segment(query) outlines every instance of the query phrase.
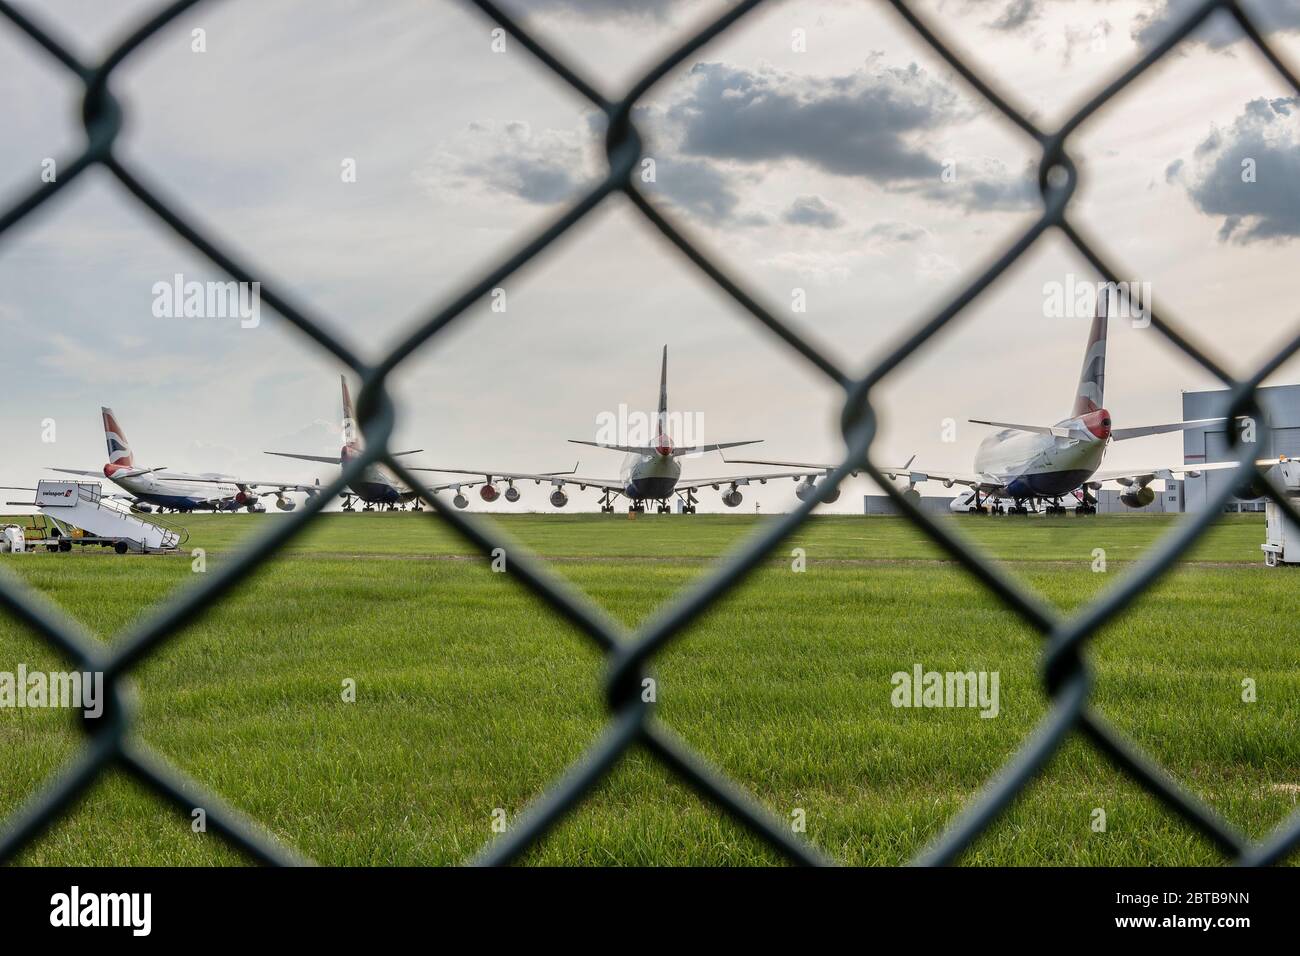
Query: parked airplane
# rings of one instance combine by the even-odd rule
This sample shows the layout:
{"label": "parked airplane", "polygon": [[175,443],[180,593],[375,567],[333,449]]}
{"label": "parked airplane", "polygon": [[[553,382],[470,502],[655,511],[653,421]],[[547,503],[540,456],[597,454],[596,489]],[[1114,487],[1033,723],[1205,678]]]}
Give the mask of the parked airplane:
{"label": "parked airplane", "polygon": [[[356,500],[363,503],[362,511],[373,511],[376,505],[389,509],[398,509],[410,502],[413,510],[422,510],[418,492],[403,482],[388,468],[380,464],[372,464],[364,470],[361,476],[349,484],[351,493],[343,495],[345,511],[354,511]],[[364,448],[364,437],[356,420],[346,378],[341,376],[343,415],[343,444],[338,457],[272,451],[265,454],[322,463],[344,465],[360,455]],[[550,481],[555,475],[574,473],[526,473],[494,472],[487,474],[484,480],[468,479],[425,488],[426,492],[437,492],[448,489],[455,490],[456,496],[453,502],[458,508],[466,507],[468,502],[461,492],[463,488],[482,486],[480,494],[485,501],[491,502],[499,496],[494,481],[505,480],[511,484],[505,494],[508,501],[517,501],[521,495],[513,485],[514,480]],[[472,474],[480,473],[480,469],[411,468],[411,470]],[[396,456],[412,455],[422,450],[418,449],[391,453]]]}
{"label": "parked airplane", "polygon": [[[764,484],[769,480],[788,478],[812,483],[822,472],[806,470],[758,475],[743,475],[693,480],[682,482],[680,458],[756,443],[761,440],[738,441],[690,446],[677,448],[668,433],[669,423],[666,382],[667,366],[667,345],[663,351],[658,409],[655,424],[657,436],[650,445],[622,445],[583,440],[569,440],[575,443],[627,453],[619,480],[570,477],[572,473],[536,476],[550,481],[554,489],[549,500],[557,508],[565,507],[569,500],[564,491],[565,484],[575,484],[583,491],[589,486],[603,490],[600,501],[602,513],[613,513],[615,499],[622,497],[629,501],[629,513],[643,513],[649,502],[656,502],[658,513],[670,512],[669,501],[675,495],[683,502],[684,513],[695,513],[697,504],[695,492],[708,486],[716,490],[729,486],[722,496],[723,503],[729,507],[737,507],[744,500],[740,487],[755,483]],[[506,476],[488,474],[476,469],[457,469],[462,473],[483,474],[489,482]],[[412,469],[447,472],[452,469]]]}
{"label": "parked airplane", "polygon": [[108,457],[108,461],[99,472],[54,467],[48,470],[81,476],[107,478],[132,498],[138,510],[147,511],[153,506],[159,509],[186,512],[198,510],[233,511],[243,508],[250,512],[265,512],[259,497],[275,495],[277,509],[292,511],[296,504],[286,497],[286,492],[295,491],[312,495],[318,489],[313,486],[273,482],[269,483],[249,482],[231,476],[213,473],[194,475],[167,471],[166,466],[137,467],[129,443],[112,410],[101,407]]}
{"label": "parked airplane", "polygon": [[[916,484],[930,480],[942,481],[946,488],[960,483],[971,490],[955,499],[952,508],[984,513],[987,501],[999,513],[1004,510],[998,500],[1010,500],[1010,512],[1023,514],[1045,502],[1047,514],[1065,513],[1061,498],[1072,495],[1078,500],[1077,513],[1095,514],[1097,502],[1091,493],[1112,480],[1125,489],[1119,498],[1127,507],[1142,508],[1155,500],[1151,481],[1182,476],[1197,477],[1202,471],[1236,467],[1235,462],[1181,465],[1143,470],[1098,471],[1110,443],[1204,426],[1227,420],[1216,418],[1115,429],[1110,412],[1103,405],[1107,328],[1108,300],[1119,294],[1112,288],[1099,294],[1071,416],[1049,426],[970,419],[974,423],[1001,429],[982,441],[975,456],[973,472],[963,473],[911,468],[911,462],[901,467],[880,469],[889,479],[907,478],[909,492],[915,494]],[[774,465],[796,463],[749,460],[745,463]]]}

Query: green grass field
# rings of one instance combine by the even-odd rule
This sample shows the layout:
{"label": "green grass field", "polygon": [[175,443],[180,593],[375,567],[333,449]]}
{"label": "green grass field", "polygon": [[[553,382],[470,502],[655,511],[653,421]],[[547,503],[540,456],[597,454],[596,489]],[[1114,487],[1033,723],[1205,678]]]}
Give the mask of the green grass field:
{"label": "green grass field", "polygon": [[[602,661],[589,642],[434,520],[408,514],[331,515],[135,673],[142,739],[311,859],[327,864],[450,864],[465,861],[490,839],[495,808],[513,818],[593,741],[603,724]],[[858,864],[899,864],[929,842],[1013,752],[1046,710],[1038,674],[1040,639],[900,518],[823,517],[814,519],[743,586],[668,648],[655,664],[660,719],[783,819],[802,808],[808,838],[838,860]],[[1295,808],[1300,786],[1300,652],[1293,627],[1300,614],[1300,570],[1263,568],[1261,517],[1226,516],[1185,561],[1090,647],[1097,707],[1119,728],[1245,832],[1262,836]],[[981,864],[1165,865],[1219,863],[1215,850],[1075,737],[963,861]],[[522,515],[498,519],[508,532],[620,621],[635,625],[671,600],[756,527],[760,519],[742,516]],[[776,857],[640,754],[633,755],[527,859],[538,864],[762,864]],[[1079,606],[1123,576],[1127,564],[1173,526],[1164,516],[1117,516],[1086,519],[948,518],[1046,599],[1065,610]],[[187,818],[121,776],[108,778],[19,860],[31,864],[211,864],[243,861],[214,835],[192,833]],[[193,579],[190,555],[139,557],[97,552],[0,556],[0,570],[16,576],[108,640]],[[81,744],[68,711],[0,709],[0,816],[24,804]],[[895,709],[889,676],[919,663],[927,670],[1000,672],[1000,715],[983,720],[974,709]],[[212,570],[232,555],[240,539],[279,516],[221,515],[185,519]],[[0,620],[0,670],[59,668],[60,659],[10,619]],[[806,549],[807,571],[793,574],[789,551]],[[1107,832],[1092,832],[1091,813],[1100,806],[1107,813]],[[356,703],[340,699],[345,678],[358,682]],[[1106,550],[1107,572],[1092,572],[1094,548]],[[1247,676],[1257,682],[1257,702],[1240,699]]]}

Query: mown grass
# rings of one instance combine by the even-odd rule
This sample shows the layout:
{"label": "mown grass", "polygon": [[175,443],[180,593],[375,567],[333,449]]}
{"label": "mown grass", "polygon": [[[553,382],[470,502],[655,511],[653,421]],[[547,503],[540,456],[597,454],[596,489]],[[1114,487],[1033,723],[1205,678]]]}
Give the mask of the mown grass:
{"label": "mown grass", "polygon": [[[490,839],[495,808],[513,818],[596,739],[604,719],[601,659],[587,641],[438,522],[411,515],[324,515],[282,555],[143,665],[134,677],[142,740],[303,853],[331,864],[447,864],[463,861]],[[660,719],[783,818],[802,808],[809,839],[847,863],[899,863],[922,848],[1004,763],[1047,711],[1038,673],[1041,640],[907,523],[890,518],[815,518],[742,586],[672,644],[654,663]],[[1100,635],[1089,652],[1097,709],[1237,825],[1261,836],[1293,809],[1300,786],[1300,676],[1292,624],[1300,607],[1295,571],[1261,566],[1262,520],[1244,516],[1223,519],[1178,569]],[[1075,739],[963,860],[983,864],[1200,864],[1220,861],[1214,849]],[[765,520],[747,516],[519,515],[499,518],[501,527],[620,621],[633,626],[664,606]],[[543,864],[741,864],[773,862],[773,854],[642,756],[635,755],[527,858]],[[1115,581],[1174,519],[1102,516],[1094,519],[951,519],[1017,578],[1064,611],[1078,607]],[[242,858],[124,778],[112,778],[22,856],[26,864],[172,864],[239,862]],[[194,578],[190,558],[76,554],[5,556],[0,565],[109,640]],[[20,807],[80,744],[75,722],[66,711],[0,710],[0,815]],[[916,663],[928,670],[999,671],[1000,715],[982,720],[974,710],[895,709],[889,676]],[[211,569],[229,560],[241,537],[280,516],[203,516],[186,520]],[[7,618],[0,625],[0,670],[59,667],[58,658]],[[1256,681],[1257,702],[1241,701],[1243,677]],[[794,547],[806,551],[807,572],[790,570]],[[1091,830],[1093,808],[1106,810],[1106,832]],[[1096,547],[1106,550],[1107,572],[1091,572]],[[356,703],[340,699],[346,678],[357,681]]]}

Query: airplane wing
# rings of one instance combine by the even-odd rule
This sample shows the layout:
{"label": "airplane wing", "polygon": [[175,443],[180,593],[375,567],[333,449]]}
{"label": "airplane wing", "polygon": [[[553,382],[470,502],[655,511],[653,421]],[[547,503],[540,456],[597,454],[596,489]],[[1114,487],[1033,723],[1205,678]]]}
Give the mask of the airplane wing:
{"label": "airplane wing", "polygon": [[[342,458],[337,456],[323,456],[270,451],[266,451],[264,454],[300,460],[339,465],[343,464]],[[395,457],[410,455],[422,451],[422,449],[416,449],[390,453]]]}
{"label": "airplane wing", "polygon": [[452,469],[413,467],[409,471],[444,472],[458,474],[483,476],[467,478],[434,486],[425,486],[426,490],[434,492],[450,489],[470,488],[495,481],[534,481],[537,485],[546,482],[557,488],[577,484],[581,490],[591,487],[623,494],[626,486],[624,481],[612,479],[596,479],[575,475],[580,463],[576,462],[574,468],[567,471],[536,473],[501,472],[470,468]]}
{"label": "airplane wing", "polygon": [[626,488],[626,484],[623,480],[601,479],[594,479],[575,476],[570,477],[566,475],[559,478],[553,482],[562,488],[564,484],[577,484],[582,491],[589,487],[593,487],[622,494]]}
{"label": "airplane wing", "polygon": [[[1152,481],[1158,479],[1170,480],[1178,477],[1187,476],[1195,477],[1202,472],[1237,468],[1237,462],[1213,462],[1193,465],[1178,465],[1142,470],[1119,470],[1096,473],[1089,482],[1090,487],[1106,481],[1114,481],[1125,486],[1135,484],[1143,488]],[[1277,464],[1277,459],[1258,459],[1255,464],[1262,467]]]}
{"label": "airplane wing", "polygon": [[978,490],[983,493],[997,496],[1003,494],[1006,486],[1005,482],[991,475],[959,472],[937,471],[912,467],[883,467],[879,469],[884,475],[892,480],[902,477],[908,479],[909,484],[913,485],[929,481],[938,481],[943,483],[946,488],[956,484]]}
{"label": "airplane wing", "polygon": [[102,470],[96,471],[79,470],[71,469],[50,467],[46,470],[62,473],[88,477],[104,478],[104,474]]}
{"label": "airplane wing", "polygon": [[707,487],[718,489],[724,485],[733,485],[742,486],[752,484],[765,484],[770,480],[791,479],[797,481],[801,479],[814,479],[824,477],[826,472],[822,470],[811,471],[806,470],[786,472],[744,475],[691,480],[677,483],[675,491],[696,490]]}
{"label": "airplane wing", "polygon": [[[311,493],[321,490],[319,484],[306,484],[287,482],[243,479],[236,476],[208,477],[185,475],[170,475],[164,474],[159,477],[178,481],[230,485],[238,486],[243,490],[253,489],[257,495],[279,494],[288,491]],[[263,491],[255,489],[268,489]]]}
{"label": "airplane wing", "polygon": [[[568,471],[561,471],[541,473],[524,473],[499,471],[477,468],[442,468],[409,466],[407,470],[414,472],[431,472],[474,475],[482,475],[484,478],[472,483],[481,484],[490,481],[505,480],[509,481],[518,480],[523,481],[532,480],[539,484],[543,481],[552,481],[557,478],[574,475],[580,463],[576,461],[574,468]],[[470,481],[453,483],[457,485],[470,486]],[[441,487],[453,487],[452,483]]]}
{"label": "airplane wing", "polygon": [[[804,469],[824,475],[829,473],[840,466],[836,464],[826,464],[779,460],[731,459],[722,454],[723,461],[730,464],[751,464],[772,467],[780,467]],[[850,474],[855,477],[860,473],[861,469],[853,469]]]}

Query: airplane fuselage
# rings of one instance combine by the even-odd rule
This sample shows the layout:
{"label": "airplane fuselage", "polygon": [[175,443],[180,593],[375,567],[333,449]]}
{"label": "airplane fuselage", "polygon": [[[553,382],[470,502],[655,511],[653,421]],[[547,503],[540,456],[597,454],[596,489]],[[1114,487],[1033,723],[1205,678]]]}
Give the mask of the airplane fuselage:
{"label": "airplane fuselage", "polygon": [[[358,498],[370,504],[387,504],[406,503],[416,498],[416,493],[401,481],[387,468],[381,465],[373,464],[364,469],[360,477],[349,483],[348,487]],[[345,449],[342,456],[344,465],[360,450]]]}
{"label": "airplane fuselage", "polygon": [[1081,417],[1060,421],[1056,427],[1071,432],[1069,437],[1010,429],[1004,429],[984,439],[976,453],[974,465],[977,474],[1005,487],[1007,496],[1015,499],[1054,498],[1067,494],[1083,486],[1101,466],[1110,438],[1110,414],[1102,410]]}
{"label": "airplane fuselage", "polygon": [[212,479],[223,477],[215,474],[194,476],[170,473],[165,477],[159,477],[155,474],[138,475],[133,477],[115,477],[115,472],[131,471],[132,468],[109,464],[104,467],[104,475],[121,489],[141,501],[161,507],[182,511],[206,509],[223,510],[241,507],[246,503],[241,500],[241,491],[236,484],[213,484],[209,481],[193,481],[188,478]]}
{"label": "airplane fuselage", "polygon": [[629,454],[624,461],[620,476],[624,485],[624,495],[631,500],[662,500],[671,497],[681,474],[680,462],[674,456],[655,454],[647,455]]}

